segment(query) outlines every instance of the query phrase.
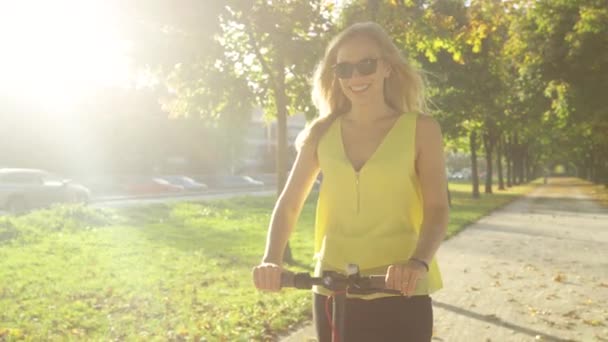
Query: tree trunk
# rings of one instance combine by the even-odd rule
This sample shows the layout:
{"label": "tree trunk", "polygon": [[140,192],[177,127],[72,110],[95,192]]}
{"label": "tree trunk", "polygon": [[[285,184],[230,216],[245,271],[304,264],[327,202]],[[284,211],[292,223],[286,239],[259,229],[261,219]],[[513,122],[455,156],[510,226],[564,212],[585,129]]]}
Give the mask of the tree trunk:
{"label": "tree trunk", "polygon": [[521,184],[522,178],[521,167],[522,162],[517,133],[514,133],[512,144],[513,158],[513,185],[517,185]]}
{"label": "tree trunk", "polygon": [[500,190],[505,190],[504,182],[503,177],[502,156],[503,152],[503,143],[502,138],[501,136],[498,140],[496,155],[496,162],[498,175],[499,189]]}
{"label": "tree trunk", "polygon": [[[277,72],[276,76],[275,93],[276,99],[275,99],[277,114],[277,152],[276,159],[277,181],[277,198],[285,187],[287,176],[287,99],[285,85],[285,69],[283,60],[281,56],[278,56],[276,60],[276,68]],[[294,262],[289,243],[288,241],[284,254],[283,261],[289,263]]]}
{"label": "tree trunk", "polygon": [[529,149],[527,145],[527,144],[522,147],[523,153],[523,170],[522,168],[524,183],[526,183],[530,182],[531,176],[529,171],[530,169],[531,163],[531,159],[529,153]]}
{"label": "tree trunk", "polygon": [[587,170],[585,179],[589,181],[592,181],[593,177],[593,161],[592,157],[591,152],[588,152],[587,157],[586,166],[586,170]]}
{"label": "tree trunk", "polygon": [[492,162],[493,140],[490,133],[483,134],[483,141],[485,152],[486,166],[486,170],[485,187],[484,192],[488,194],[492,194],[492,171],[493,173]]}
{"label": "tree trunk", "polygon": [[[599,171],[601,176],[600,181],[603,185],[604,183],[605,188],[608,188],[608,158],[605,153],[600,153],[601,158],[600,163]],[[600,151],[608,151],[608,146],[600,146]]]}
{"label": "tree trunk", "polygon": [[527,148],[528,152],[528,161],[527,166],[528,164],[527,173],[527,178],[528,182],[530,182],[534,180],[535,178],[534,168],[536,167],[536,162],[532,159],[534,159],[532,155],[529,147]]}
{"label": "tree trunk", "polygon": [[599,153],[596,153],[596,145],[592,145],[591,150],[591,158],[592,176],[591,181],[594,183],[598,184],[600,183],[601,173],[599,166],[599,161],[598,159]]}
{"label": "tree trunk", "polygon": [[527,165],[526,166],[527,159],[525,147],[521,144],[519,147],[518,145],[520,162],[519,177],[520,183],[518,184],[523,184],[526,182],[525,173],[527,172],[525,172]]}
{"label": "tree trunk", "polygon": [[504,138],[503,150],[505,154],[506,164],[506,169],[507,187],[511,187],[512,185],[512,159],[511,146],[509,142],[508,136]]}
{"label": "tree trunk", "polygon": [[476,131],[472,130],[470,134],[470,140],[471,160],[471,164],[472,186],[472,198],[480,198],[479,187],[479,182],[477,168],[477,140]]}

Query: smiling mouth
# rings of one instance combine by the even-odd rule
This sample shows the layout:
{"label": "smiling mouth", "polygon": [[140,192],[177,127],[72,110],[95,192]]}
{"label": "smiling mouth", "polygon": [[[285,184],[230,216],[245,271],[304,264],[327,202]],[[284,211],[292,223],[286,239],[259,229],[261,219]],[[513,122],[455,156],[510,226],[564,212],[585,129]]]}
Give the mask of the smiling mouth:
{"label": "smiling mouth", "polygon": [[365,84],[367,85],[351,86],[349,87],[352,92],[356,93],[360,93],[366,91],[370,86],[370,84]]}

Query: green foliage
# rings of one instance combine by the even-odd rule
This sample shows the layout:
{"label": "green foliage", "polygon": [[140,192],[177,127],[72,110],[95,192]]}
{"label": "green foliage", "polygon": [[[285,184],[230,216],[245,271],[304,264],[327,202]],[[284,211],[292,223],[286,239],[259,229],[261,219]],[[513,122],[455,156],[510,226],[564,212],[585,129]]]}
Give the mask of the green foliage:
{"label": "green foliage", "polygon": [[[488,0],[438,0],[396,1],[362,0],[345,2],[338,12],[329,1],[253,1],[233,0],[190,4],[191,13],[161,5],[153,6],[139,15],[148,26],[140,32],[160,34],[162,46],[169,46],[174,52],[155,64],[166,76],[171,93],[164,102],[165,108],[178,115],[194,115],[226,128],[220,131],[229,150],[237,152],[251,105],[258,104],[271,118],[282,112],[304,111],[310,119],[316,114],[309,98],[310,89],[309,78],[329,39],[339,30],[357,21],[373,20],[385,27],[403,53],[426,73],[433,111],[449,139],[459,139],[474,130],[493,141],[518,134],[517,142],[508,146],[535,158],[532,162],[578,155],[577,164],[589,164],[597,173],[608,168],[608,159],[599,152],[608,147],[608,139],[603,133],[608,127],[603,91],[608,88],[608,10],[603,0],[520,0],[510,1]],[[566,153],[555,157],[552,146],[559,142]],[[582,146],[577,134],[582,131],[589,140]],[[199,20],[205,24],[194,25]]]}
{"label": "green foliage", "polygon": [[[540,159],[552,159],[553,136],[566,143],[570,151],[581,150],[573,130],[564,128],[579,125],[597,127],[589,133],[590,143],[583,147],[579,165],[595,155],[608,144],[604,134],[607,116],[602,91],[608,87],[608,24],[608,11],[603,0],[520,0],[510,1],[488,0],[438,0],[396,1],[362,0],[345,2],[338,11],[331,1],[254,1],[233,0],[189,3],[179,9],[162,2],[136,13],[139,20],[128,25],[143,44],[141,59],[165,74],[171,93],[164,101],[165,108],[175,114],[200,116],[211,123],[226,128],[219,131],[228,150],[238,154],[250,107],[254,104],[263,107],[270,119],[282,111],[291,112],[302,111],[310,118],[316,115],[309,97],[310,89],[309,78],[328,41],[337,31],[357,21],[373,20],[385,27],[396,43],[414,64],[425,70],[434,112],[449,139],[458,139],[475,129],[497,141],[502,136],[519,135],[517,147]],[[154,63],[148,55],[162,47],[172,51]],[[133,11],[136,3],[127,2],[126,8]],[[543,143],[535,143],[539,135]],[[608,163],[604,157],[599,163]]]}
{"label": "green foliage", "polygon": [[[537,137],[540,131],[551,132],[552,139],[551,144],[545,144],[545,152],[558,153],[553,159],[562,158],[571,160],[578,164],[583,174],[585,169],[589,170],[592,176],[602,172],[608,175],[608,160],[598,151],[608,149],[608,144],[601,130],[606,128],[608,115],[602,93],[608,86],[608,38],[608,9],[605,2],[592,0],[570,1],[537,1],[533,5],[520,8],[518,17],[514,15],[510,43],[509,54],[519,65],[520,84],[532,78],[526,76],[531,75],[536,79],[536,89],[530,87],[529,94],[543,90],[546,98],[543,110],[532,102],[540,103],[544,101],[536,96],[526,98],[524,104],[531,105],[537,112],[543,112],[543,125],[531,133]],[[559,152],[548,145],[559,145]],[[581,132],[586,139],[581,141]],[[589,126],[598,128],[590,131]]]}

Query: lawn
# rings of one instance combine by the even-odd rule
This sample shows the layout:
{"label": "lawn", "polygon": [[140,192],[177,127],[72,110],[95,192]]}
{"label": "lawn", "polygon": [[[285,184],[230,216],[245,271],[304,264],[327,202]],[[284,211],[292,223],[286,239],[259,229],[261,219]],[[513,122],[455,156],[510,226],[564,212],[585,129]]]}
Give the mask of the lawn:
{"label": "lawn", "polygon": [[[263,252],[267,227],[274,199],[270,197],[243,197],[229,200],[147,206],[117,210],[77,206],[60,206],[18,217],[0,217],[0,340],[90,340],[257,341],[273,340],[292,326],[310,317],[310,295],[306,291],[286,290],[278,294],[261,293],[253,289],[250,270],[260,259]],[[470,184],[451,184],[453,204],[449,229],[451,235],[495,208],[501,206],[533,188],[533,185],[521,186],[476,200],[470,199]],[[315,196],[313,193],[305,206],[291,242],[293,253],[299,265],[289,267],[297,271],[310,271],[312,267],[312,249]]]}

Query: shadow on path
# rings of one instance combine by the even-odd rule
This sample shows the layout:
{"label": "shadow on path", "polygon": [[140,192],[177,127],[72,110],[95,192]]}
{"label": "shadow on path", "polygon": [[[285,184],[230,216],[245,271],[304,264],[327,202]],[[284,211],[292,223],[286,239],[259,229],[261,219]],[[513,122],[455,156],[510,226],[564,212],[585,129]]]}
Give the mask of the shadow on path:
{"label": "shadow on path", "polygon": [[505,321],[494,315],[485,315],[444,303],[433,300],[433,307],[440,308],[461,315],[489,323],[514,331],[528,335],[532,337],[541,336],[543,340],[559,342],[571,342],[575,340],[564,339],[522,326]]}

